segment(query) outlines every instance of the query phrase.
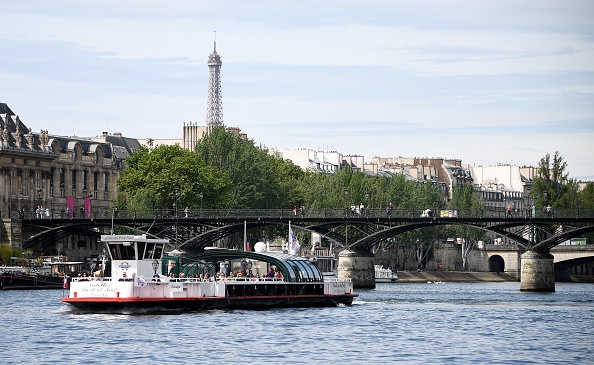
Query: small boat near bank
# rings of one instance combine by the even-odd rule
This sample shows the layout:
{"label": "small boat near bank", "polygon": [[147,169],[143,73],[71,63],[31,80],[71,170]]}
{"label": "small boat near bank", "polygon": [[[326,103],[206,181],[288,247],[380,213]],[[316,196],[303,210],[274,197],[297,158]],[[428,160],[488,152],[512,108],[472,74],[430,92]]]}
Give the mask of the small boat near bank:
{"label": "small boat near bank", "polygon": [[[186,255],[181,257],[164,255],[168,240],[150,239],[145,236],[117,235],[105,235],[100,238],[106,245],[110,260],[110,275],[88,278],[72,278],[68,295],[61,300],[79,309],[95,311],[112,311],[121,309],[154,308],[199,310],[208,309],[257,309],[287,307],[320,307],[350,305],[358,294],[354,294],[351,279],[325,278],[319,268],[308,259],[279,252],[258,252],[214,249],[193,255]],[[279,273],[277,277],[268,274],[274,268]],[[230,272],[239,272],[238,276],[231,276]]]}
{"label": "small boat near bank", "polygon": [[397,282],[398,278],[396,273],[394,273],[391,269],[387,268],[383,268],[383,266],[381,265],[375,265],[375,282],[378,283],[390,283]]}
{"label": "small boat near bank", "polygon": [[63,261],[63,256],[55,257],[55,261],[50,259],[38,265],[5,267],[0,268],[0,290],[29,290],[52,289],[63,289],[67,282],[72,277],[83,271],[83,262],[75,262]]}
{"label": "small boat near bank", "polygon": [[0,272],[0,290],[23,290],[46,289],[59,289],[63,288],[64,278],[57,275],[37,273],[27,273],[19,271],[9,271]]}

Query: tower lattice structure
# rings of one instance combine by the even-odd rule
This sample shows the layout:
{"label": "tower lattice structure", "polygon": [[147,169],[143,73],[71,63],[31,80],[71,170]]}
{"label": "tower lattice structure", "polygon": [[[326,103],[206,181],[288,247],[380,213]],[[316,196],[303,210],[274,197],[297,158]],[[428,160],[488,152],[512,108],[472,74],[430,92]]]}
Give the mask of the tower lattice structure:
{"label": "tower lattice structure", "polygon": [[208,97],[207,110],[206,123],[208,131],[217,126],[223,126],[223,107],[222,102],[221,79],[220,71],[221,69],[222,63],[220,55],[216,52],[216,41],[215,39],[213,52],[209,56],[208,62],[209,72],[209,82]]}

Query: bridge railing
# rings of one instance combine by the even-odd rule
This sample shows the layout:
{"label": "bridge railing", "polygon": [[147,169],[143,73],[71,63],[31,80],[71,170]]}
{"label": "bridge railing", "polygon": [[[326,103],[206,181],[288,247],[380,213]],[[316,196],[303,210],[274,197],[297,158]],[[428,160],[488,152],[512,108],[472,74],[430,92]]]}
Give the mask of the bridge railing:
{"label": "bridge railing", "polygon": [[371,209],[332,208],[328,209],[196,209],[180,210],[176,212],[172,210],[113,210],[99,209],[88,212],[76,212],[69,214],[65,212],[52,212],[48,215],[44,213],[39,215],[35,212],[25,211],[0,211],[0,218],[24,219],[28,220],[39,219],[156,219],[230,218],[234,219],[275,218],[299,219],[316,218],[346,218],[350,219],[399,218],[459,218],[536,218],[540,219],[579,218],[594,218],[594,209],[555,209],[548,211],[540,209],[528,210],[512,210],[510,214],[501,208],[478,211],[474,209],[392,209],[389,213],[384,209]]}

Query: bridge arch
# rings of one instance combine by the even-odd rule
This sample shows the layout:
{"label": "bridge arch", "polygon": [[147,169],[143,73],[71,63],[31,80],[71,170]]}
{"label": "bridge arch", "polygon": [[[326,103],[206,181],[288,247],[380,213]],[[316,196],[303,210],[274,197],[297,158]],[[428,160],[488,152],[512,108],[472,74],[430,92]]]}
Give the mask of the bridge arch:
{"label": "bridge arch", "polygon": [[493,255],[489,257],[488,261],[489,271],[492,272],[505,272],[505,262],[502,256],[498,255]]}

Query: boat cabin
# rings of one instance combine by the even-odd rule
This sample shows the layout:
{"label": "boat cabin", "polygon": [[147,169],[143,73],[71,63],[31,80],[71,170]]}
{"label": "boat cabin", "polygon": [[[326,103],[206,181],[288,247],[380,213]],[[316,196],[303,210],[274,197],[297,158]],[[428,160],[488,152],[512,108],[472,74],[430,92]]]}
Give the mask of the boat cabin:
{"label": "boat cabin", "polygon": [[67,276],[71,277],[83,272],[84,270],[84,262],[78,261],[65,261],[63,262],[55,262],[49,263],[51,273],[60,276]]}
{"label": "boat cabin", "polygon": [[279,269],[285,282],[324,282],[323,272],[317,267],[315,263],[305,258],[278,252],[262,252],[242,251],[223,249],[213,249],[200,253],[181,257],[165,256],[163,261],[169,269],[168,273],[175,277],[181,276],[190,277],[202,277],[207,273],[212,277],[223,271],[227,277],[231,271],[244,272],[250,277],[264,277],[271,267]]}
{"label": "boat cabin", "polygon": [[151,239],[146,237],[146,235],[139,236],[131,235],[102,235],[100,240],[106,244],[109,257],[111,261],[111,277],[118,278],[132,278],[134,274],[141,276],[149,277],[162,271],[162,260],[165,248],[169,240],[161,239]]}

